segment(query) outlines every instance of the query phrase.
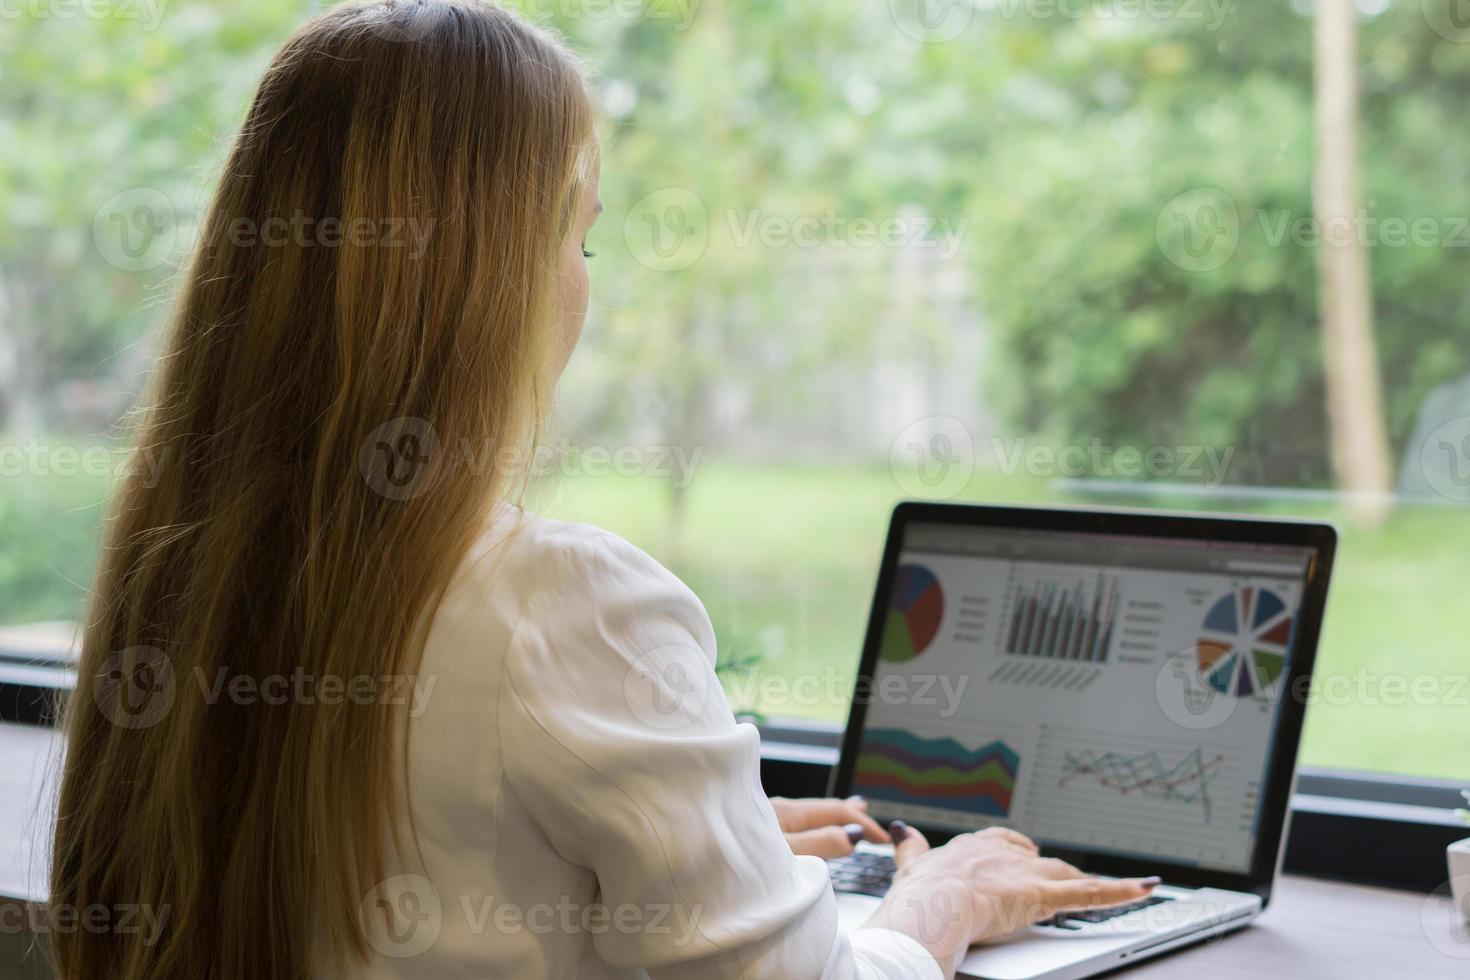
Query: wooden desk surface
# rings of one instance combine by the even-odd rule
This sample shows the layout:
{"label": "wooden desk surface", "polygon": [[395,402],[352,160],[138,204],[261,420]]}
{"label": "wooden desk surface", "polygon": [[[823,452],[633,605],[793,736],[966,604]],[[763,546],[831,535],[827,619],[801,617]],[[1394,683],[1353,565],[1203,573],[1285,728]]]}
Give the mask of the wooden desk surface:
{"label": "wooden desk surface", "polygon": [[[1450,899],[1287,876],[1279,882],[1270,908],[1256,924],[1231,935],[1117,973],[1130,979],[1189,976],[1190,980],[1257,980],[1261,977],[1348,980],[1470,978],[1470,928],[1453,920]],[[36,843],[45,840],[61,745],[60,735],[49,730],[0,723],[0,899],[39,901],[44,894],[44,846]]]}
{"label": "wooden desk surface", "polygon": [[1334,980],[1432,980],[1443,978],[1470,980],[1470,927],[1453,922],[1451,899],[1286,875],[1277,882],[1269,908],[1253,925],[1234,933],[1120,972],[1117,976],[1135,980],[1187,976],[1192,980],[1259,980],[1263,978],[1330,978]]}
{"label": "wooden desk surface", "polygon": [[0,724],[0,899],[38,901],[45,896],[45,864],[50,822],[53,814],[56,785],[60,770],[61,736],[53,730],[13,724]]}

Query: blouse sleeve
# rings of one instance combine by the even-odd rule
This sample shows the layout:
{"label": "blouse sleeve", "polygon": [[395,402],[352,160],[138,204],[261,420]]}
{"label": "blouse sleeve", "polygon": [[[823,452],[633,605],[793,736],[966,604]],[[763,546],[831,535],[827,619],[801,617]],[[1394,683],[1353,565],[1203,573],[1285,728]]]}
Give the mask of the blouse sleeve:
{"label": "blouse sleeve", "polygon": [[499,720],[508,786],[564,858],[595,873],[610,925],[593,939],[599,956],[615,967],[645,969],[656,980],[781,978],[785,980],[936,980],[943,971],[913,938],[885,929],[840,930],[829,877],[821,859],[792,856],[759,783],[759,738],[753,726],[736,723],[714,672],[715,640],[707,613],[686,586],[642,552],[605,531],[576,535],[536,561],[533,584],[507,654]]}

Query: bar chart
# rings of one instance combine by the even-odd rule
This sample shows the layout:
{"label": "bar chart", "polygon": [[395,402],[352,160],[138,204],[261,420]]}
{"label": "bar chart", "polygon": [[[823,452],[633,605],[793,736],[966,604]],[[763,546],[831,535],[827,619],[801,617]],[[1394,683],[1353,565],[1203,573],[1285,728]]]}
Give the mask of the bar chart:
{"label": "bar chart", "polygon": [[1091,662],[1106,662],[1112,642],[1120,605],[1118,577],[1100,572],[1094,577],[1044,578],[1028,583],[1013,583],[1011,604],[1005,630],[1004,649],[1009,655]]}

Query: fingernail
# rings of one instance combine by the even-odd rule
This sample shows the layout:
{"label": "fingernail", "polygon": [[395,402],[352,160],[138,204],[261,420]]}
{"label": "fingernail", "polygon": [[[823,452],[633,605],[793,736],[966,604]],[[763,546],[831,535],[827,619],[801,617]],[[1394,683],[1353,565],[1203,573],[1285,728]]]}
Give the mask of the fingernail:
{"label": "fingernail", "polygon": [[1151,876],[1145,878],[1139,879],[1139,885],[1146,887],[1151,887],[1156,886],[1162,883],[1161,877],[1157,876]]}
{"label": "fingernail", "polygon": [[851,843],[855,845],[864,838],[865,834],[863,826],[857,823],[852,823],[844,826],[843,830]]}
{"label": "fingernail", "polygon": [[861,804],[866,802],[865,798],[861,795],[855,794],[848,798],[848,802],[856,804]]}
{"label": "fingernail", "polygon": [[896,845],[902,843],[907,837],[909,833],[909,827],[903,820],[895,820],[889,826],[888,830],[894,844]]}

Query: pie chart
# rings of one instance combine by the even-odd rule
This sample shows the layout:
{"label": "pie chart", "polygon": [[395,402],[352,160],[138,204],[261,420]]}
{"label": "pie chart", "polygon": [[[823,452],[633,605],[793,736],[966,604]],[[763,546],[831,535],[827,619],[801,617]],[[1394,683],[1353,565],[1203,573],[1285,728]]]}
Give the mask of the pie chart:
{"label": "pie chart", "polygon": [[881,659],[892,664],[911,661],[926,651],[938,634],[944,607],[944,596],[938,580],[929,569],[917,564],[909,564],[898,567],[891,591],[880,652]]}
{"label": "pie chart", "polygon": [[1283,674],[1293,633],[1294,618],[1291,611],[1279,595],[1268,589],[1243,587],[1216,600],[1205,616],[1196,650],[1197,666],[1202,680],[1218,693],[1238,697],[1267,696]]}

